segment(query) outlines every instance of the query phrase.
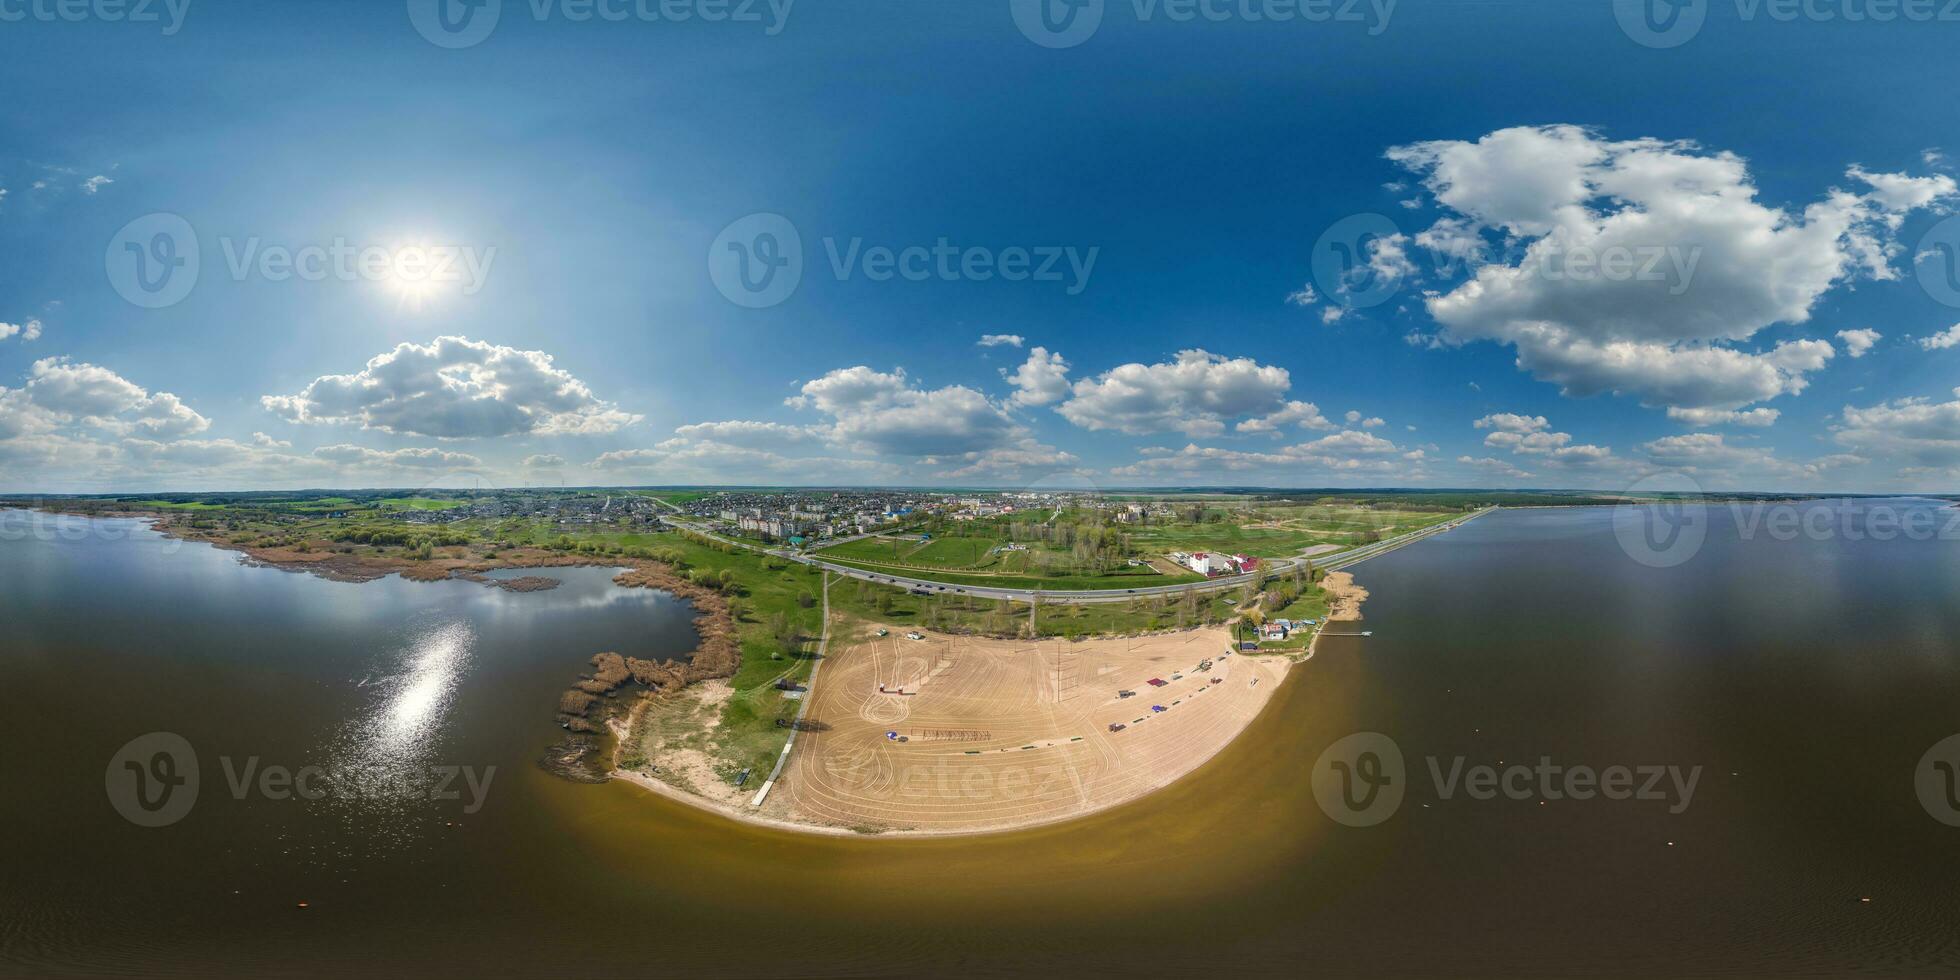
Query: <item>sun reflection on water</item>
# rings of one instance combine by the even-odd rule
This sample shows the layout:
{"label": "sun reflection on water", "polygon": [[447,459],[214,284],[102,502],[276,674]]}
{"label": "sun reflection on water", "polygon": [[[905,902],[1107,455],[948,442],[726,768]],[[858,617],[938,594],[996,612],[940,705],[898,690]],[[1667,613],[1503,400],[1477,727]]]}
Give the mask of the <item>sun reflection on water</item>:
{"label": "sun reflection on water", "polygon": [[[476,636],[467,621],[450,621],[429,627],[414,635],[381,669],[390,673],[362,683],[372,698],[339,734],[328,766],[336,789],[332,803],[350,818],[361,812],[407,818],[433,813],[431,797],[443,742],[443,728],[474,651]],[[411,828],[400,824],[383,833],[408,836]]]}
{"label": "sun reflection on water", "polygon": [[379,751],[391,756],[405,754],[433,732],[460,678],[462,668],[468,659],[473,637],[465,623],[453,622],[433,630],[418,638],[408,657],[405,671],[390,694],[386,696],[371,728]]}

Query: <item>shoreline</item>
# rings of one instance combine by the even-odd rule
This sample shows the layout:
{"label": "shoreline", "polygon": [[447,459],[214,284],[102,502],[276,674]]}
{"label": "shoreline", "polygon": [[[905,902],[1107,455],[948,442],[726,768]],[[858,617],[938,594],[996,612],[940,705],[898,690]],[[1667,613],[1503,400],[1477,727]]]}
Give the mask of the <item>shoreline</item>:
{"label": "shoreline", "polygon": [[[1364,619],[1362,608],[1371,593],[1355,581],[1352,573],[1344,571],[1328,572],[1322,582],[1322,587],[1330,599],[1330,607],[1323,623],[1344,622],[1357,622]],[[1309,642],[1303,660],[1311,660],[1317,651],[1318,644],[1323,634],[1323,629],[1317,629]]]}
{"label": "shoreline", "polygon": [[[1314,658],[1320,637],[1318,630],[1303,654],[1256,658],[1279,671],[1271,694],[1232,736],[1213,747],[1188,768],[1134,796],[1113,800],[1085,809],[1020,821],[1005,821],[995,825],[940,829],[897,828],[868,830],[762,814],[747,803],[745,794],[732,804],[680,788],[647,773],[618,767],[619,749],[630,731],[641,705],[622,724],[616,720],[612,723],[615,745],[614,764],[607,776],[684,806],[750,826],[783,832],[849,838],[940,839],[1006,834],[1055,827],[1144,801],[1198,773],[1234,744],[1268,711],[1279,690],[1296,676],[1295,668]],[[1320,585],[1331,598],[1326,622],[1355,622],[1363,620],[1362,608],[1370,594],[1347,572],[1329,572]]]}
{"label": "shoreline", "polygon": [[[1113,801],[1093,808],[1035,820],[991,826],[958,829],[926,830],[905,828],[865,831],[832,825],[782,819],[755,812],[744,804],[734,809],[701,795],[690,793],[643,773],[614,768],[608,776],[677,803],[739,823],[771,830],[828,837],[871,840],[889,838],[922,840],[1000,835],[1054,827],[1101,814],[1148,799],[1194,775],[1231,747],[1270,705],[1270,698],[1239,732],[1215,748],[1184,773],[1135,796]],[[1294,677],[1294,667],[1305,659],[1279,658],[1281,675],[1275,686],[1276,691]]]}
{"label": "shoreline", "polygon": [[[659,563],[622,556],[578,556],[534,549],[490,559],[442,558],[427,560],[253,547],[189,532],[175,525],[168,515],[138,510],[76,516],[92,519],[140,519],[162,536],[238,553],[245,564],[357,584],[396,575],[410,581],[430,582],[461,579],[492,587],[511,588],[483,576],[489,571],[581,567],[623,569],[613,580],[620,587],[653,588],[692,602],[697,610],[695,625],[701,640],[690,663],[671,662],[686,678],[679,686],[650,688],[625,711],[602,719],[593,733],[611,737],[610,758],[602,775],[700,811],[759,828],[826,837],[924,839],[1005,834],[1050,827],[1093,816],[1147,799],[1209,765],[1270,707],[1270,698],[1233,735],[1207,752],[1185,771],[1136,795],[1083,810],[1023,821],[956,829],[907,828],[866,830],[766,816],[742,804],[731,806],[707,796],[683,790],[644,773],[619,768],[620,753],[636,719],[650,698],[681,694],[702,681],[732,677],[740,663],[727,597],[682,578]],[[1359,620],[1368,592],[1353,581],[1351,572],[1329,572],[1321,585],[1331,599],[1327,622]],[[1302,657],[1278,657],[1276,691],[1294,676],[1294,666],[1313,658],[1321,635],[1317,632]],[[698,673],[704,650],[718,641],[735,654],[725,671],[713,659]],[[550,588],[534,582],[532,588]]]}

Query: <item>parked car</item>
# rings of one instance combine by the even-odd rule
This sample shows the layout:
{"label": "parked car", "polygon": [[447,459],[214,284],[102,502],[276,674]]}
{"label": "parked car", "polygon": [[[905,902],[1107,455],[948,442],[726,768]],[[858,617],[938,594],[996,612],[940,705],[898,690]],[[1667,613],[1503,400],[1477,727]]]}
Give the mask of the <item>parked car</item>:
{"label": "parked car", "polygon": [[1162,705],[1152,705],[1152,711],[1158,713],[1167,711],[1166,707]]}
{"label": "parked car", "polygon": [[1151,686],[1160,687],[1167,686],[1168,682],[1160,678],[1151,678],[1148,682]]}
{"label": "parked car", "polygon": [[1119,699],[1124,699],[1136,696],[1136,692],[1132,690],[1119,690],[1118,695]]}
{"label": "parked car", "polygon": [[1108,726],[1108,730],[1111,732],[1119,732],[1126,729],[1126,725],[1119,723],[1113,723]]}

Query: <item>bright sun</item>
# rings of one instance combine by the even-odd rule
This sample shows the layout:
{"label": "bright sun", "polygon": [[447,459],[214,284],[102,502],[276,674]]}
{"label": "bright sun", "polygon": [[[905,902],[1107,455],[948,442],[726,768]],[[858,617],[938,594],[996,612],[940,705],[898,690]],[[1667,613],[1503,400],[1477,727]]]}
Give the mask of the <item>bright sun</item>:
{"label": "bright sun", "polygon": [[420,309],[454,286],[449,279],[450,271],[442,250],[420,243],[408,244],[393,245],[380,267],[379,281],[395,296],[398,306],[411,309]]}

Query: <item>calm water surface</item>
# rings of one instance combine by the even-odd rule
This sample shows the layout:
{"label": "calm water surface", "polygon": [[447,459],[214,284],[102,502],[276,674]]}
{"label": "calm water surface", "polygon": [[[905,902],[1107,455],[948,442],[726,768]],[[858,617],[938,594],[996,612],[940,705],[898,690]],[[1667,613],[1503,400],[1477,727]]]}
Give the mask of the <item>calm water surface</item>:
{"label": "calm water surface", "polygon": [[[642,656],[683,655],[693,641],[688,607],[662,594],[612,587],[606,569],[552,570],[562,588],[524,595],[464,582],[347,584],[238,564],[236,555],[167,541],[128,521],[86,535],[0,539],[0,723],[9,737],[0,820],[9,845],[0,887],[0,972],[334,975],[369,968],[449,974],[857,975],[918,973],[1408,975],[1941,975],[1960,970],[1960,833],[1929,818],[1911,784],[1921,753],[1960,727],[1960,541],[1744,536],[1719,507],[1701,553],[1677,569],[1643,567],[1619,549],[1610,510],[1505,511],[1360,567],[1372,638],[1326,642],[1242,739],[1198,773],[1138,803],[1060,827],[984,838],[878,841],[785,834],[741,826],[618,784],[574,785],[537,770],[557,694],[600,649]],[[1665,801],[1444,800],[1422,768],[1425,758],[1704,767],[1692,804],[1674,815]],[[1357,730],[1390,734],[1411,762],[1406,799],[1392,820],[1366,830],[1335,825],[1316,806],[1308,776],[1322,750]],[[127,740],[153,730],[180,733],[199,753],[200,796],[188,818],[158,830],[131,826],[107,802],[104,767]],[[464,798],[234,799],[226,771],[258,764],[317,765],[388,787],[447,765],[495,771],[474,813]],[[1854,515],[1871,504],[1806,505]]]}

